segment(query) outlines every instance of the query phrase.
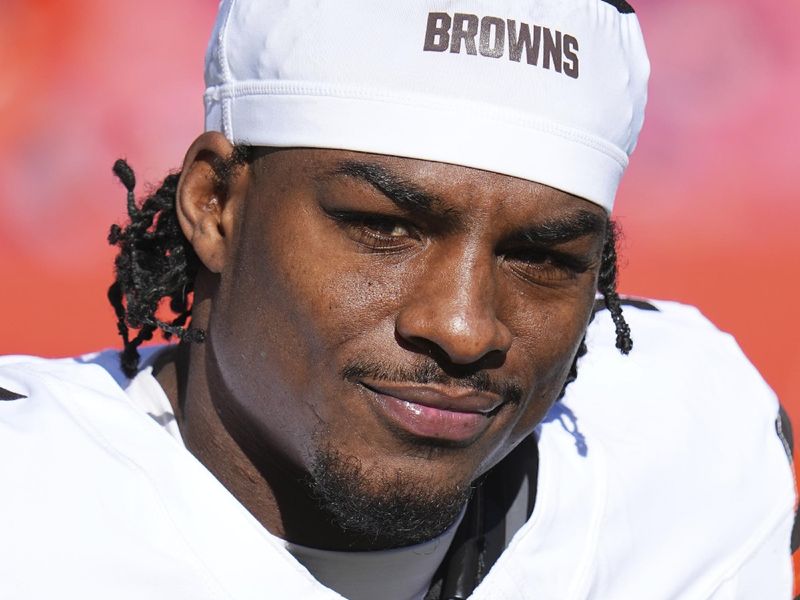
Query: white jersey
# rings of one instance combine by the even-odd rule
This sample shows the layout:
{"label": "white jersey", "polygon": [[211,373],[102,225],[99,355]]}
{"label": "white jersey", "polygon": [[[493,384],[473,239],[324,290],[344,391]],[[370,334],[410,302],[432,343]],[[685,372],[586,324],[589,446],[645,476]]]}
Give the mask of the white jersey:
{"label": "white jersey", "polygon": [[[587,332],[588,354],[580,361],[578,377],[537,430],[539,453],[538,487],[533,511],[471,597],[488,600],[788,599],[792,584],[789,542],[795,496],[791,467],[776,427],[777,399],[733,341],[690,307],[659,301],[657,311],[625,307],[636,346],[627,358],[617,353],[609,312],[601,310]],[[120,375],[114,352],[76,359],[49,360],[26,357],[0,358],[0,481],[0,599],[163,600],[333,599],[342,597],[319,583],[183,446],[166,398],[147,367],[132,382]]]}

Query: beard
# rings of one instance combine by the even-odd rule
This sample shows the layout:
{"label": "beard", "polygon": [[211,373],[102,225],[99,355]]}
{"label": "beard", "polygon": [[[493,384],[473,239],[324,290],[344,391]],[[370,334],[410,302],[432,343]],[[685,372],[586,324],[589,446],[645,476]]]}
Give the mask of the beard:
{"label": "beard", "polygon": [[[305,482],[312,497],[321,510],[327,514],[332,524],[346,534],[354,546],[382,550],[412,545],[435,539],[456,522],[471,496],[474,486],[472,482],[445,484],[435,476],[417,472],[405,472],[401,469],[384,471],[377,467],[366,467],[359,458],[341,452],[329,442],[325,430],[315,434],[314,457]],[[504,404],[520,404],[524,394],[522,386],[516,380],[493,378],[484,370],[452,365],[447,372],[432,359],[403,367],[391,366],[369,359],[357,359],[349,362],[339,372],[345,381],[356,382],[366,377],[376,380],[412,382],[422,384],[432,383],[495,393],[502,398]],[[409,450],[418,454],[423,448],[409,441]],[[445,450],[442,445],[433,444],[428,450],[440,449]]]}
{"label": "beard", "polygon": [[469,499],[473,489],[471,485],[458,486],[442,489],[433,478],[428,481],[410,477],[400,470],[390,475],[366,470],[356,457],[346,456],[332,448],[318,448],[308,479],[308,485],[312,496],[334,524],[353,540],[353,545],[366,546],[375,550],[382,550],[418,544],[432,539],[444,533],[456,520]]}
{"label": "beard", "polygon": [[[377,467],[366,467],[358,457],[344,454],[329,442],[325,431],[318,431],[315,437],[314,458],[305,482],[317,506],[328,516],[332,524],[346,534],[354,546],[377,550],[403,547],[428,541],[442,534],[457,520],[473,491],[472,482],[443,486],[441,479],[416,472],[405,472],[401,469],[384,471]],[[433,360],[402,368],[392,367],[370,360],[353,360],[339,372],[343,379],[354,382],[366,377],[382,380],[429,383],[472,388],[496,393],[509,403],[519,403],[523,395],[523,389],[514,381],[495,380],[482,371],[460,368],[454,373],[445,373]]]}

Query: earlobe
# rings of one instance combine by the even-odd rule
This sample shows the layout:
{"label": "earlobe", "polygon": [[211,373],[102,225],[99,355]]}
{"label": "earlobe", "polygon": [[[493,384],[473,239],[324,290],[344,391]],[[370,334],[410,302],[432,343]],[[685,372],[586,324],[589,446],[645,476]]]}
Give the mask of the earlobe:
{"label": "earlobe", "polygon": [[186,154],[176,195],[176,209],[179,222],[185,236],[189,240],[202,263],[213,273],[220,273],[224,267],[232,234],[234,207],[246,189],[247,169],[225,169],[221,168],[233,155],[234,147],[220,132],[206,132],[197,138]]}

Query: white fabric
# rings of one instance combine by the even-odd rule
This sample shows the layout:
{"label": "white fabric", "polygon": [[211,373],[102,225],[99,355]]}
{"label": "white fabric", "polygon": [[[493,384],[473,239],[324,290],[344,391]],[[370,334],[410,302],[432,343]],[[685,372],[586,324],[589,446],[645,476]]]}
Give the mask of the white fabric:
{"label": "white fabric", "polygon": [[[589,353],[581,363],[578,378],[538,430],[540,465],[537,499],[532,518],[522,527],[472,597],[477,600],[666,599],[787,599],[791,590],[789,539],[795,490],[789,462],[775,430],[776,398],[730,338],[705,321],[694,308],[660,302],[661,313],[625,308],[636,341],[633,353],[622,358],[613,346],[613,327],[607,312],[600,312],[588,332]],[[48,360],[23,357],[0,358],[0,386],[28,397],[0,404],[0,597],[19,599],[171,599],[342,598],[316,580],[148,412],[168,406],[150,384],[127,387],[107,354],[81,359]],[[155,381],[146,369],[139,377]]]}
{"label": "white fabric", "polygon": [[[407,0],[402,2],[283,0],[223,0],[206,56],[205,127],[225,134],[232,142],[271,146],[337,148],[445,162],[497,172],[543,183],[598,203],[610,211],[620,179],[635,146],[643,121],[649,65],[637,18],[601,0],[503,0]],[[514,49],[524,37],[531,50]],[[462,40],[457,29],[472,34]]]}
{"label": "white fabric", "polygon": [[435,572],[446,554],[464,515],[464,510],[461,515],[447,531],[433,540],[412,546],[390,550],[349,552],[324,550],[284,542],[286,549],[313,574],[316,579],[351,600],[374,600],[378,598],[405,600],[423,600],[432,582]]}

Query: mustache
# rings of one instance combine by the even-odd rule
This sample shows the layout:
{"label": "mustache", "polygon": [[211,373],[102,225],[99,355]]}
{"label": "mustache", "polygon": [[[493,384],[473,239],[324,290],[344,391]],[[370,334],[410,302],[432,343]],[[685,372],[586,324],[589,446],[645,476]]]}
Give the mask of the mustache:
{"label": "mustache", "polygon": [[505,402],[519,404],[523,398],[524,392],[523,387],[518,383],[510,379],[500,380],[493,378],[485,371],[477,371],[458,377],[449,375],[434,363],[421,363],[417,365],[408,367],[390,366],[377,362],[362,360],[354,360],[349,362],[340,370],[340,374],[345,380],[353,382],[366,378],[378,381],[386,381],[398,383],[437,384],[453,388],[470,388],[477,392],[483,392],[496,394]]}

